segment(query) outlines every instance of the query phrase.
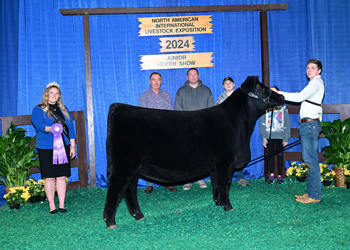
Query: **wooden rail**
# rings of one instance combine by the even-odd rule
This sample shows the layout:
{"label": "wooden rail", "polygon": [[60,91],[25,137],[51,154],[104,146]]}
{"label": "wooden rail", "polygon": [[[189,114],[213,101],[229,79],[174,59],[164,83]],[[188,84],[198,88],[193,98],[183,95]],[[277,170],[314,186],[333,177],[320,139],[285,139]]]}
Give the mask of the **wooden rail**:
{"label": "wooden rail", "polygon": [[[74,121],[75,119],[76,137],[76,142],[77,156],[71,162],[71,168],[78,168],[79,181],[69,182],[68,189],[69,190],[87,187],[88,185],[88,169],[87,154],[86,139],[85,122],[85,118],[84,111],[72,111],[71,114]],[[23,115],[21,116],[17,116],[1,117],[1,127],[2,135],[5,135],[7,130],[13,120],[15,126],[30,125],[32,124],[31,115]],[[31,168],[31,173],[38,173],[40,172],[38,168]]]}
{"label": "wooden rail", "polygon": [[[322,105],[323,109],[323,114],[339,114],[341,120],[344,120],[350,117],[350,104],[329,104],[327,105]],[[300,152],[294,152],[284,151],[284,165],[285,165],[285,161],[302,161],[302,153]],[[288,109],[289,114],[299,114],[300,109],[300,105],[286,105]],[[299,138],[298,128],[291,128],[291,138]],[[318,152],[319,162],[323,162],[327,159],[324,157],[324,153]],[[267,158],[265,158],[264,161],[265,170],[269,175],[269,170],[267,166]],[[275,167],[274,172],[278,174],[277,160],[275,157]],[[283,168],[283,177],[286,177],[285,170],[285,166]],[[322,134],[320,134],[319,138],[323,138],[326,137]],[[264,150],[264,154],[267,154],[267,150]]]}

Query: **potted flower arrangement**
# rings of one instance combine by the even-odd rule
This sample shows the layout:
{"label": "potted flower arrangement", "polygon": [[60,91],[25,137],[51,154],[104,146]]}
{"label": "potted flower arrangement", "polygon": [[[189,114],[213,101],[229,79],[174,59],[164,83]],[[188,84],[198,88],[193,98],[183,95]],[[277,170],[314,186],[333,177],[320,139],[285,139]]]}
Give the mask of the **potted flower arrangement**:
{"label": "potted flower arrangement", "polygon": [[29,187],[19,186],[20,187],[15,187],[9,188],[9,192],[8,193],[4,195],[4,197],[7,203],[10,204],[10,208],[13,209],[19,209],[20,204],[22,204],[24,203],[30,198]]}
{"label": "potted flower arrangement", "polygon": [[45,180],[41,180],[37,181],[32,178],[27,181],[26,182],[26,183],[28,186],[31,197],[29,199],[32,203],[36,203],[37,202],[42,201],[45,195],[45,191],[44,187],[45,183]]}
{"label": "potted flower arrangement", "polygon": [[33,143],[37,136],[31,137],[25,135],[26,130],[22,128],[16,128],[12,121],[10,126],[7,130],[6,134],[0,137],[0,185],[5,185],[7,188],[17,186],[23,186],[31,174],[30,170],[33,166],[39,168],[40,164],[38,160],[38,154],[35,150],[35,145]]}
{"label": "potted flower arrangement", "polygon": [[344,170],[345,182],[347,189],[350,189],[350,165],[344,165]]}
{"label": "potted flower arrangement", "polygon": [[334,170],[330,170],[328,166],[328,164],[323,164],[321,163],[319,164],[321,176],[321,181],[322,181],[324,186],[330,186],[336,174]]}
{"label": "potted flower arrangement", "polygon": [[334,122],[324,121],[321,124],[322,128],[322,132],[329,141],[330,145],[321,148],[326,158],[327,158],[324,164],[334,164],[333,169],[336,173],[334,180],[335,186],[341,187],[345,187],[344,181],[345,179],[344,174],[344,165],[350,165],[350,118],[349,118],[342,121],[339,119],[332,121]]}
{"label": "potted flower arrangement", "polygon": [[301,163],[297,164],[298,163],[294,162],[291,165],[291,167],[287,169],[286,174],[288,176],[292,176],[296,177],[298,181],[303,182],[305,182],[306,177],[308,173],[308,168],[305,163]]}

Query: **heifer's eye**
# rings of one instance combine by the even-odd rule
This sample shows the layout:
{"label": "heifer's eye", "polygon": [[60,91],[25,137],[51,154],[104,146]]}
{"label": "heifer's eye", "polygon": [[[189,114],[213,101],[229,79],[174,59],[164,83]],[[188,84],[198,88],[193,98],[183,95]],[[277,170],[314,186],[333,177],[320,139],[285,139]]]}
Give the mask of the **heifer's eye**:
{"label": "heifer's eye", "polygon": [[261,85],[257,85],[256,89],[260,92],[264,91],[263,90],[262,86]]}

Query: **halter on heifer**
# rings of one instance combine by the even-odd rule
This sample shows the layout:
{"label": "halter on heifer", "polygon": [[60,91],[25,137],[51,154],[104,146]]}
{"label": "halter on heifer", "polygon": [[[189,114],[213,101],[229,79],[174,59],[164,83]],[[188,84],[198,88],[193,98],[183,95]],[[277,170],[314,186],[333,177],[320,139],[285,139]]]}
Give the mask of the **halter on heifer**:
{"label": "halter on heifer", "polygon": [[251,92],[246,92],[241,86],[240,88],[241,90],[249,96],[260,100],[267,104],[268,104],[271,96],[272,91],[271,89],[267,89],[269,90],[269,94],[267,98],[265,99],[259,97]]}

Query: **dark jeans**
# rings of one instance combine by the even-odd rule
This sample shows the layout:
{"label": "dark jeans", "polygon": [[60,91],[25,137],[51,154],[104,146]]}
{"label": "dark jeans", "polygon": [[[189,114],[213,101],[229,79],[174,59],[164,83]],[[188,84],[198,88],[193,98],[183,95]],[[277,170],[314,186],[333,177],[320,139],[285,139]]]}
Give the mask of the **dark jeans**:
{"label": "dark jeans", "polygon": [[278,151],[277,155],[278,171],[278,175],[282,175],[283,167],[283,161],[284,161],[282,148],[283,146],[282,144],[283,140],[281,139],[269,139],[268,142],[268,146],[267,144],[269,155],[270,153],[269,160],[269,169],[271,174],[275,173],[274,172],[275,162],[275,158],[276,152],[274,151]]}
{"label": "dark jeans", "polygon": [[242,170],[237,172],[236,173],[237,181],[238,181],[242,179],[244,179],[244,170]]}
{"label": "dark jeans", "polygon": [[299,133],[301,140],[302,155],[304,163],[309,167],[307,179],[307,192],[308,196],[312,199],[321,200],[321,177],[319,164],[318,151],[318,137],[321,131],[321,121],[313,121],[311,122],[307,122],[299,124]]}

